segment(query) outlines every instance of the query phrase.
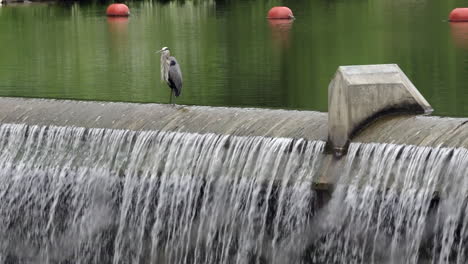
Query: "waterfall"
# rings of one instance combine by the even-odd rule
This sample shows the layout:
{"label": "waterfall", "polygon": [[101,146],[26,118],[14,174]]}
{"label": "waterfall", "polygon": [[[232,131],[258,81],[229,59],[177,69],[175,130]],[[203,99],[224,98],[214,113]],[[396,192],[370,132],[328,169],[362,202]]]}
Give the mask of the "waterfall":
{"label": "waterfall", "polygon": [[230,263],[271,262],[283,263],[288,260],[299,259],[304,246],[315,199],[312,185],[325,143],[279,138],[242,137],[166,132],[136,132],[120,130],[28,126],[22,125],[1,125],[0,130],[0,262],[19,263]]}
{"label": "waterfall", "polygon": [[[436,148],[386,144],[351,144],[348,154],[340,160],[329,160],[324,153],[325,142],[286,138],[253,137],[157,131],[145,131],[3,124],[0,128],[0,263],[272,263],[466,263],[468,250],[468,198],[468,150],[461,148]],[[314,184],[322,175],[326,166],[340,167],[329,202],[319,200],[319,191],[314,189]]]}
{"label": "waterfall", "polygon": [[468,191],[468,151],[463,149],[435,148],[382,144],[352,144],[346,160],[346,167],[337,184],[332,198],[320,216],[315,220],[317,237],[310,257],[314,262],[325,263],[467,263],[468,237],[466,216]]}

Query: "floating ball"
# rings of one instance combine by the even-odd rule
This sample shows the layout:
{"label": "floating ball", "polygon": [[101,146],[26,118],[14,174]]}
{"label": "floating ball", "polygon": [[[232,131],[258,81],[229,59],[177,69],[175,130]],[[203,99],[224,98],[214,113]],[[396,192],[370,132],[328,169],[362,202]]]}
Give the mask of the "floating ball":
{"label": "floating ball", "polygon": [[293,19],[294,17],[292,11],[288,7],[282,6],[278,6],[270,9],[268,13],[268,19]]}
{"label": "floating ball", "polygon": [[454,8],[456,9],[452,10],[449,16],[449,21],[452,22],[468,22],[468,8]]}
{"label": "floating ball", "polygon": [[106,11],[107,16],[129,16],[130,14],[129,8],[124,4],[116,3],[114,3],[109,6]]}

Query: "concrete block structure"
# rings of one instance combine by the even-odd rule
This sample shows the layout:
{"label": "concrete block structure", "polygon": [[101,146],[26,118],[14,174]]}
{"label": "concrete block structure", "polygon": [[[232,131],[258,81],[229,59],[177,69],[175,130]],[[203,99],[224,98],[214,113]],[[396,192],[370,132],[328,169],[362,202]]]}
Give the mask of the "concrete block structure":
{"label": "concrete block structure", "polygon": [[358,131],[372,123],[376,119],[383,116],[392,114],[429,114],[434,110],[398,66],[395,64],[383,64],[381,65],[370,65],[340,66],[329,86],[328,91],[328,103],[329,107],[328,120],[328,148],[338,154],[343,154],[346,150],[350,140]]}

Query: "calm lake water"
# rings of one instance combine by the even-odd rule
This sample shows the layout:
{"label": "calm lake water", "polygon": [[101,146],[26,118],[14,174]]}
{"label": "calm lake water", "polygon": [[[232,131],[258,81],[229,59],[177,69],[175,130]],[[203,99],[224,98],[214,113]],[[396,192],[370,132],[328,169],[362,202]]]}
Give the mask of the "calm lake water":
{"label": "calm lake water", "polygon": [[[468,116],[468,23],[451,24],[445,20],[452,9],[464,5],[463,1],[443,0],[361,0],[219,1],[193,1],[154,2],[148,1],[127,2],[132,14],[130,18],[109,18],[105,16],[106,3],[99,4],[85,3],[12,5],[0,6],[0,96],[15,96],[117,101],[168,103],[169,89],[160,81],[158,48],[168,46],[181,65],[184,79],[183,94],[176,100],[179,104],[304,109],[327,111],[327,91],[329,83],[339,65],[397,63],[436,110],[434,114],[449,116]],[[265,19],[268,10],[275,5],[287,5],[293,10],[296,20],[289,23],[279,23]]]}

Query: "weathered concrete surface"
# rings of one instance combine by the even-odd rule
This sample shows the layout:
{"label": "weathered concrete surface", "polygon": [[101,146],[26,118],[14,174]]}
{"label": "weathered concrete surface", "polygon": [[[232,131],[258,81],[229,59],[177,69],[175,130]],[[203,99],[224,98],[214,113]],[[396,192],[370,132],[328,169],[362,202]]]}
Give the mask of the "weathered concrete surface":
{"label": "weathered concrete surface", "polygon": [[162,104],[148,104],[126,103],[80,101],[16,98],[0,98],[0,123],[17,123],[46,126],[52,125],[57,126],[71,126],[91,128],[127,129],[136,131],[151,130],[188,132],[193,133],[205,133],[226,134],[242,136],[257,136],[303,138],[310,140],[320,140],[325,141],[327,136],[327,114],[318,112],[235,108],[196,106],[174,106]]}
{"label": "weathered concrete surface", "polygon": [[329,107],[328,132],[328,139],[329,147],[338,152],[344,152],[354,134],[379,117],[390,114],[401,113],[424,114],[431,113],[432,109],[428,102],[422,96],[397,65],[393,64],[385,64],[383,65],[374,65],[340,66],[337,71],[334,78],[329,86],[328,103]]}
{"label": "weathered concrete surface", "polygon": [[459,147],[468,148],[468,118],[454,118],[430,116],[417,116],[406,115],[402,116],[390,116],[382,118],[373,123],[359,133],[352,141],[365,143],[376,142],[409,145],[436,147],[451,147],[455,148]]}
{"label": "weathered concrete surface", "polygon": [[[174,106],[162,104],[146,104],[40,99],[18,98],[10,98],[0,97],[0,123],[11,123],[46,126],[50,125],[59,126],[72,126],[90,128],[126,129],[138,131],[150,130],[173,131],[196,133],[228,134],[242,136],[257,136],[299,138],[326,141],[328,130],[327,122],[328,118],[327,113],[308,111],[255,109],[197,106]],[[375,121],[357,134],[351,141],[367,143],[390,143],[408,145],[439,147],[463,147],[468,148],[468,118],[455,118],[424,116],[400,115],[402,116],[387,116]]]}

